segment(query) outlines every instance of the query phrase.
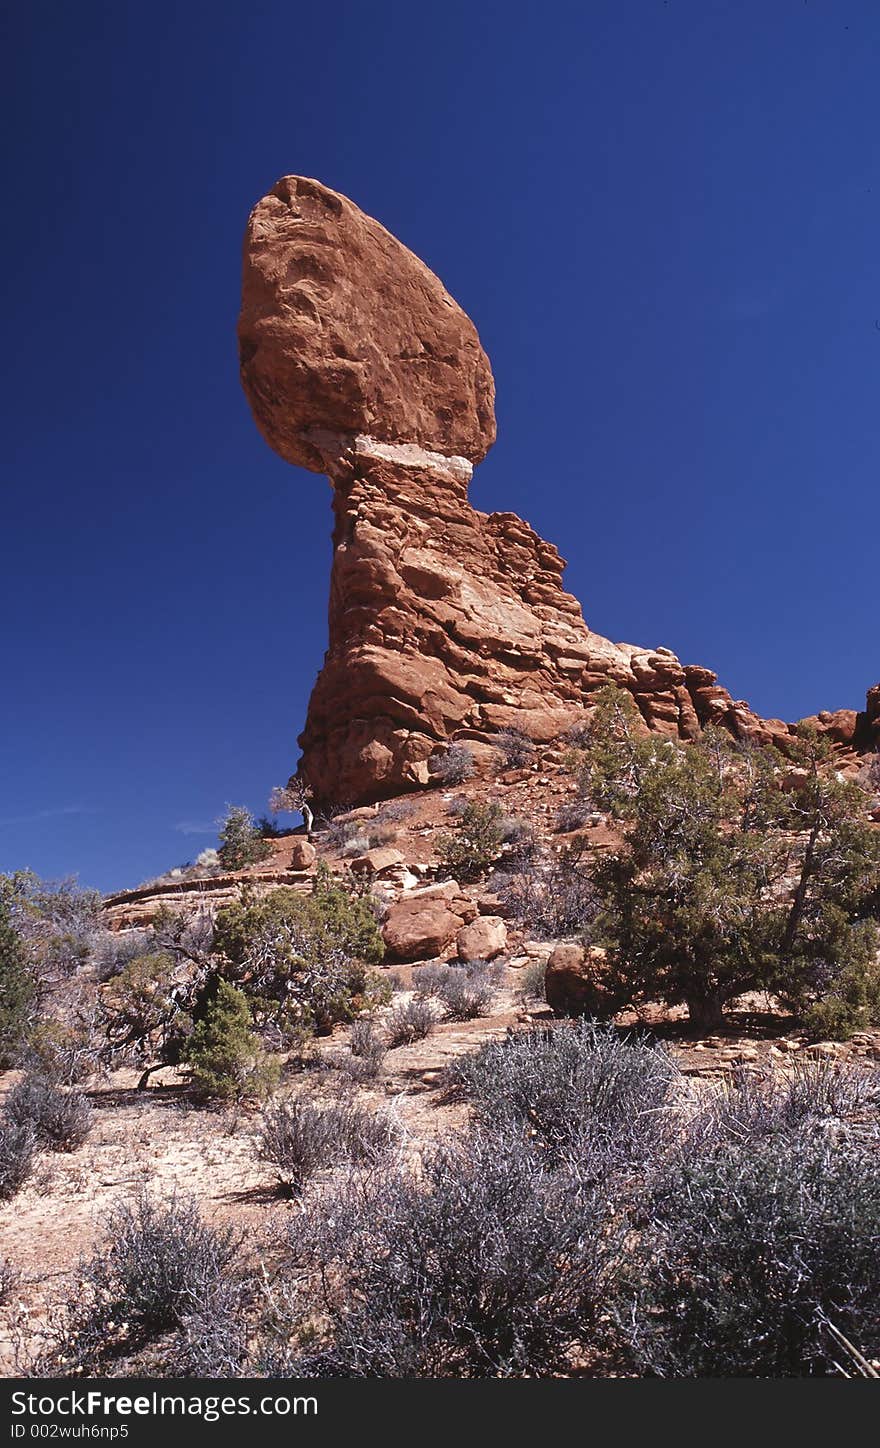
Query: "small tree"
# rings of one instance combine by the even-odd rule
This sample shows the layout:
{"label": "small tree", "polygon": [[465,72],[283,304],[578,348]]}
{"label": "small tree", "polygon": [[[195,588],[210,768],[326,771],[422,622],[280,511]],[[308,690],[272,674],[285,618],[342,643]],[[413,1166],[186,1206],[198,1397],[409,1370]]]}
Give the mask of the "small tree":
{"label": "small tree", "polygon": [[214,993],[188,1041],[185,1054],[190,1068],[192,1088],[200,1098],[232,1101],[265,1097],[278,1083],[279,1067],[266,1056],[254,1031],[250,1007],[243,993],[222,979],[217,981]]}
{"label": "small tree", "polygon": [[799,1009],[806,1009],[844,978],[852,995],[852,972],[864,974],[876,949],[876,929],[865,906],[880,870],[878,838],[865,819],[865,795],[857,786],[837,778],[825,743],[805,730],[796,748],[796,789],[784,789],[778,757],[765,749],[737,746],[723,730],[706,730],[700,740],[686,746],[645,733],[630,697],[610,687],[597,695],[591,733],[577,764],[583,791],[600,807],[611,812],[623,827],[625,843],[599,860],[594,876],[602,904],[593,935],[607,945],[621,1001],[655,999],[687,1004],[692,1021],[703,1029],[718,1028],[726,1001],[758,986],[777,991]]}
{"label": "small tree", "polygon": [[262,861],[272,854],[271,844],[260,834],[251,814],[245,807],[229,805],[220,832],[220,846],[218,852],[221,863],[228,869],[237,870]]}
{"label": "small tree", "polygon": [[272,1024],[285,1037],[329,1030],[336,1022],[353,1018],[359,1010],[376,1004],[383,994],[369,968],[383,958],[384,946],[371,899],[348,889],[323,867],[317,871],[311,895],[283,887],[254,900],[250,895],[218,912],[214,942],[220,974],[240,987],[251,1001],[261,1024]]}
{"label": "small tree", "polygon": [[505,819],[501,806],[493,801],[483,804],[475,801],[467,804],[460,816],[455,830],[441,834],[437,840],[437,853],[443,864],[463,881],[475,880],[485,873],[500,855],[505,833]]}
{"label": "small tree", "polygon": [[191,1028],[191,1008],[197,981],[195,972],[179,968],[170,952],[155,950],[133,958],[102,988],[99,998],[100,1022],[104,1037],[104,1055],[110,1063],[132,1062],[144,1068],[139,1084],[142,1090],[155,1070],[179,1063],[183,1043]]}
{"label": "small tree", "polygon": [[314,824],[314,815],[311,805],[312,793],[309,787],[296,776],[292,776],[285,787],[277,786],[272,790],[269,801],[269,808],[273,813],[292,812],[299,812],[302,817],[307,837],[311,836]]}

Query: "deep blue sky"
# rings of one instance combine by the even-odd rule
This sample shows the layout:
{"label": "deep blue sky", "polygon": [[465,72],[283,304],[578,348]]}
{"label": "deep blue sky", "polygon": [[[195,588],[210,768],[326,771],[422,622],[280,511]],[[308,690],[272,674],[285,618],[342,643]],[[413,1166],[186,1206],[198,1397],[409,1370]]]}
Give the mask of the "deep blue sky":
{"label": "deep blue sky", "polygon": [[275,458],[257,434],[238,384],[235,339],[241,238],[249,208],[285,171],[311,174],[350,196],[425,259],[475,319],[498,380],[499,441],[471,487],[477,507],[516,510],[560,547],[589,625],[615,639],[672,647],[687,661],[707,664],[760,711],[792,719],[824,707],[859,706],[880,672],[877,643],[880,320],[880,9],[874,0],[590,0],[569,4],[263,1],[27,4],[5,21],[3,276],[6,294],[2,543],[3,683],[0,864],[117,888],[196,856],[227,800],[262,811],[270,786],[287,778],[325,642],[330,528],[329,487]]}

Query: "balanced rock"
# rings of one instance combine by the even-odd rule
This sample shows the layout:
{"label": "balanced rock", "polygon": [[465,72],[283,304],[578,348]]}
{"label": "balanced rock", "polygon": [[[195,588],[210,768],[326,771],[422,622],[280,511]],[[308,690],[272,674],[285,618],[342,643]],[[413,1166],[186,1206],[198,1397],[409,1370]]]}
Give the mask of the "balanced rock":
{"label": "balanced rock", "polygon": [[475,462],[484,457],[495,438],[494,385],[490,366],[472,323],[435,275],[386,229],[343,196],[311,179],[288,175],[252,211],[245,240],[242,308],[238,331],[242,381],[257,422],[270,446],[291,462],[312,470],[327,472],[349,440],[362,433],[380,443],[402,443]]}
{"label": "balanced rock", "polygon": [[[564,564],[556,550],[513,513],[486,514],[471,507],[467,494],[473,464],[483,458],[496,436],[492,372],[473,324],[434,274],[398,240],[345,197],[308,178],[287,175],[253,209],[246,232],[239,342],[242,381],[256,421],[268,443],[291,463],[327,474],[335,491],[328,651],[308,708],[298,775],[319,801],[368,802],[429,783],[429,758],[455,739],[484,743],[511,727],[546,743],[583,718],[593,690],[610,681],[631,691],[647,729],[690,740],[708,725],[722,724],[734,737],[789,746],[794,726],[761,718],[721,687],[710,669],[683,665],[671,650],[614,643],[592,632],[562,581]],[[866,713],[819,716],[819,725],[842,748],[880,738],[880,687]]]}

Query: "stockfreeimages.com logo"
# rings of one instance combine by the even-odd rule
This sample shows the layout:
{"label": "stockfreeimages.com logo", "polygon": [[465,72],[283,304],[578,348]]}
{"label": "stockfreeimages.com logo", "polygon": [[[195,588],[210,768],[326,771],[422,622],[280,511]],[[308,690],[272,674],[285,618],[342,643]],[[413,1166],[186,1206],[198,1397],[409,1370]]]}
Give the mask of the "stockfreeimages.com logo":
{"label": "stockfreeimages.com logo", "polygon": [[[155,1392],[133,1396],[124,1394],[108,1394],[100,1390],[72,1391],[56,1395],[34,1394],[17,1391],[12,1393],[11,1437],[81,1437],[124,1438],[129,1435],[126,1421],[111,1424],[83,1422],[83,1419],[105,1418],[196,1417],[207,1423],[219,1422],[222,1418],[241,1416],[316,1416],[319,1409],[316,1397],[196,1395],[168,1395]],[[80,1419],[56,1427],[49,1433],[50,1424],[41,1419]]]}

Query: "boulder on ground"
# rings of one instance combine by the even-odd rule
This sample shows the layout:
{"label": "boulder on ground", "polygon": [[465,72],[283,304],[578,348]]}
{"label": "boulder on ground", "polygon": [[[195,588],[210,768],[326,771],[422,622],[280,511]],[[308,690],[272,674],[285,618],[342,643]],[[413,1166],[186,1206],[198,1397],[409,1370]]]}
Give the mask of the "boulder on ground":
{"label": "boulder on ground", "polygon": [[314,846],[304,837],[298,837],[293,840],[289,866],[290,870],[299,871],[307,870],[315,864],[317,857],[317,852]]}
{"label": "boulder on ground", "polygon": [[404,864],[404,855],[395,848],[387,846],[380,846],[369,850],[351,862],[351,869],[353,874],[369,876],[378,875],[388,870]]}
{"label": "boulder on ground", "polygon": [[501,954],[507,947],[507,928],[504,920],[497,916],[479,916],[458,932],[456,943],[459,958],[463,960],[490,960]]}
{"label": "boulder on ground", "polygon": [[388,959],[405,962],[432,958],[440,955],[461,928],[461,917],[452,912],[442,897],[416,895],[409,899],[403,898],[390,908],[383,925],[382,933]]}
{"label": "boulder on ground", "polygon": [[616,1003],[609,984],[605,951],[599,947],[585,948],[577,943],[560,943],[554,948],[547,962],[545,978],[545,995],[547,1002],[556,1014],[606,1017],[614,1013]]}

